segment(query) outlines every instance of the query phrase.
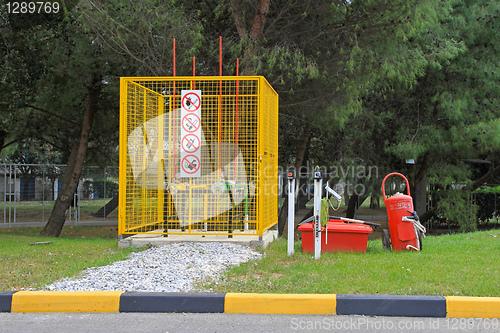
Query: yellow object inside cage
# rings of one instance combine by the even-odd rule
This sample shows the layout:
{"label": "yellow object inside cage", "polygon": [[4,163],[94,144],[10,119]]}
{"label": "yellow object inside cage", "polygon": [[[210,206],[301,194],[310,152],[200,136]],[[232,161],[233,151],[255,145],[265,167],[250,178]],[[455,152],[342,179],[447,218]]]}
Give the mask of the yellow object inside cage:
{"label": "yellow object inside cage", "polygon": [[119,187],[119,235],[144,233],[209,235],[257,235],[261,238],[263,233],[277,223],[278,189],[278,95],[263,76],[221,76],[217,77],[151,77],[121,78],[120,95],[120,164]]}

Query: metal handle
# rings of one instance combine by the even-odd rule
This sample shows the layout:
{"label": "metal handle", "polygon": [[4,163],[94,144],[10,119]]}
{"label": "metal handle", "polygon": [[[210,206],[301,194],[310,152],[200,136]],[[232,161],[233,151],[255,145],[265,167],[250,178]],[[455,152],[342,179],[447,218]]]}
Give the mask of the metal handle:
{"label": "metal handle", "polygon": [[410,188],[409,183],[407,179],[403,174],[394,172],[387,175],[383,180],[382,185],[382,189],[384,202],[384,204],[386,200],[385,189],[385,182],[388,177],[395,175],[402,177],[405,180],[407,188],[407,194],[410,195]]}

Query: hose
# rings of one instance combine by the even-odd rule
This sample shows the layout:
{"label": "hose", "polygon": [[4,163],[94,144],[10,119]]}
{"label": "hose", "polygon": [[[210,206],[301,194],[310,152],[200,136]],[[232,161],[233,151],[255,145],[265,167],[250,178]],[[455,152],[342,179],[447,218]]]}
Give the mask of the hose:
{"label": "hose", "polygon": [[[403,216],[401,221],[405,221],[413,223],[415,231],[418,240],[418,233],[420,232],[425,239],[426,228],[420,223],[420,222],[416,213],[412,214],[412,216]],[[412,249],[416,251],[420,251],[420,245],[417,247],[410,245],[406,245],[406,250]],[[413,218],[415,215],[417,218]]]}
{"label": "hose", "polygon": [[424,238],[425,238],[426,228],[421,224],[419,220],[404,216],[403,218],[402,216],[402,221],[405,221],[412,222],[417,230],[421,232]]}

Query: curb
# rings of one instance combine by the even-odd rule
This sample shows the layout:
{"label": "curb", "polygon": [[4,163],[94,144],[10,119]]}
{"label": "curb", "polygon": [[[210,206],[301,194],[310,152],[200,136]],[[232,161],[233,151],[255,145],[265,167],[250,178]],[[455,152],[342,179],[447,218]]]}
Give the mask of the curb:
{"label": "curb", "polygon": [[337,314],[342,315],[358,315],[381,316],[394,316],[417,317],[446,317],[447,313],[447,307],[446,298],[442,296],[411,296],[389,295],[342,295],[337,295]]}
{"label": "curb", "polygon": [[0,291],[0,312],[11,312],[12,299],[12,295],[16,292],[10,291]]}
{"label": "curb", "polygon": [[429,296],[370,295],[322,294],[265,294],[243,293],[164,293],[109,291],[78,291],[74,292],[54,291],[0,291],[0,312],[24,313],[33,312],[85,312],[104,313],[108,312],[189,313],[238,313],[271,314],[309,314],[387,316],[477,318],[500,318],[500,297]]}
{"label": "curb", "polygon": [[120,300],[119,312],[124,312],[173,313],[224,313],[225,293],[152,293],[130,292],[126,292],[121,295]]}

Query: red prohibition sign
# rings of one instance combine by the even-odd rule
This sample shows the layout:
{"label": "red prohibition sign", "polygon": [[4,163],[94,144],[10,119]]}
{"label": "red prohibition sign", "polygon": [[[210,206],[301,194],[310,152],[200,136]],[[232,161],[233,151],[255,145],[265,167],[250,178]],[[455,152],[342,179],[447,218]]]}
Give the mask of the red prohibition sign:
{"label": "red prohibition sign", "polygon": [[188,153],[194,153],[199,149],[200,145],[200,141],[199,137],[193,134],[188,134],[182,138],[182,145],[181,145],[184,151]]}
{"label": "red prohibition sign", "polygon": [[193,93],[188,93],[183,97],[182,101],[182,105],[185,110],[189,112],[193,112],[198,110],[201,104],[201,99],[197,94]]}
{"label": "red prohibition sign", "polygon": [[182,160],[181,167],[182,165],[182,170],[188,174],[193,174],[200,170],[200,161],[198,157],[194,155],[186,155]]}
{"label": "red prohibition sign", "polygon": [[201,121],[198,115],[196,114],[188,114],[183,117],[182,122],[182,128],[186,131],[192,133],[196,131],[200,128]]}

